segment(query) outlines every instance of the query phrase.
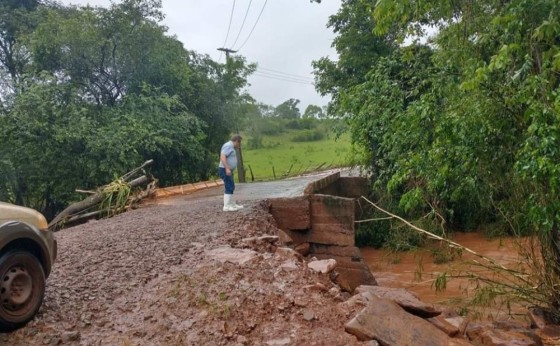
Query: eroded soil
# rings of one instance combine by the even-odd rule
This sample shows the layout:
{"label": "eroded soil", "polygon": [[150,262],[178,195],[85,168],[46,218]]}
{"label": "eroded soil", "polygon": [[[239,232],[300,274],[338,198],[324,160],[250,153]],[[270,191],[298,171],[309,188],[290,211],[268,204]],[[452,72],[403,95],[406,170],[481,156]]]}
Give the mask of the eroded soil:
{"label": "eroded soil", "polygon": [[347,316],[336,308],[337,303],[346,298],[325,274],[310,273],[304,263],[274,253],[274,244],[256,244],[259,257],[244,264],[221,263],[206,252],[220,246],[246,247],[240,239],[258,235],[275,234],[276,229],[262,202],[253,201],[241,212],[227,213],[221,211],[221,196],[213,196],[196,201],[181,196],[170,203],[147,206],[107,220],[95,221],[58,232],[59,258],[49,279],[44,303],[37,317],[25,327],[13,333],[0,335],[0,345],[53,345],[64,344],[97,345],[289,345],[295,344],[316,345],[344,345],[361,344],[353,337],[343,331]]}

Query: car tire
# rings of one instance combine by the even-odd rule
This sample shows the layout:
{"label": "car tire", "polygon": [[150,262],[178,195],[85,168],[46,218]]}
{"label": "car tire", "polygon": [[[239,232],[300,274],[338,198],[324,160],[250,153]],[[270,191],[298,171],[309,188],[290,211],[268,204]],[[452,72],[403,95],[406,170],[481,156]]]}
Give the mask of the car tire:
{"label": "car tire", "polygon": [[31,320],[36,314],[41,306],[43,300],[45,289],[45,274],[42,266],[40,262],[33,254],[20,250],[8,252],[0,257],[0,330],[5,332],[14,330],[23,326]]}

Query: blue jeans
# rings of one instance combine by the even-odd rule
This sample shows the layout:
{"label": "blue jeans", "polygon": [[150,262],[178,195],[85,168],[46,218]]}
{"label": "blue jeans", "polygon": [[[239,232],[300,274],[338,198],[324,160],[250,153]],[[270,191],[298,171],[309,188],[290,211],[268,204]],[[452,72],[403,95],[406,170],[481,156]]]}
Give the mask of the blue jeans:
{"label": "blue jeans", "polygon": [[218,170],[218,174],[220,178],[224,181],[225,190],[225,194],[233,194],[233,193],[235,189],[234,177],[233,170],[230,176],[226,175],[226,171],[225,168],[219,167]]}

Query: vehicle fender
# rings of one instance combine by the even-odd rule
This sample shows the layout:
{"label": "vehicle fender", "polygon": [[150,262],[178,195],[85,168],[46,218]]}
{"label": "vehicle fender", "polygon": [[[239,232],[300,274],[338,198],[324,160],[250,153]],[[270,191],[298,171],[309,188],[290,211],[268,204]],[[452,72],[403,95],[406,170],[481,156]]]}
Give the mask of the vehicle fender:
{"label": "vehicle fender", "polygon": [[39,260],[43,263],[46,277],[49,275],[56,255],[56,242],[53,240],[52,233],[39,230],[23,222],[15,221],[12,221],[0,224],[0,253],[3,253],[7,245],[16,241],[31,241],[39,247],[41,253]]}

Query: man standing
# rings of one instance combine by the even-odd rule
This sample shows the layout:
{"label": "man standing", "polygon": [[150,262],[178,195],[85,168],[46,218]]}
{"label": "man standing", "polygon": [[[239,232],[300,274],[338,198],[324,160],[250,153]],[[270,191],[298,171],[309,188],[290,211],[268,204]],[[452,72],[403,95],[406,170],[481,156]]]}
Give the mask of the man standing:
{"label": "man standing", "polygon": [[240,147],[242,138],[240,135],[233,135],[230,141],[226,142],[221,148],[218,172],[219,177],[224,181],[225,192],[224,197],[224,204],[223,211],[236,211],[244,207],[241,205],[237,205],[232,199],[235,188],[234,177],[233,171],[237,168],[237,162],[236,149]]}

